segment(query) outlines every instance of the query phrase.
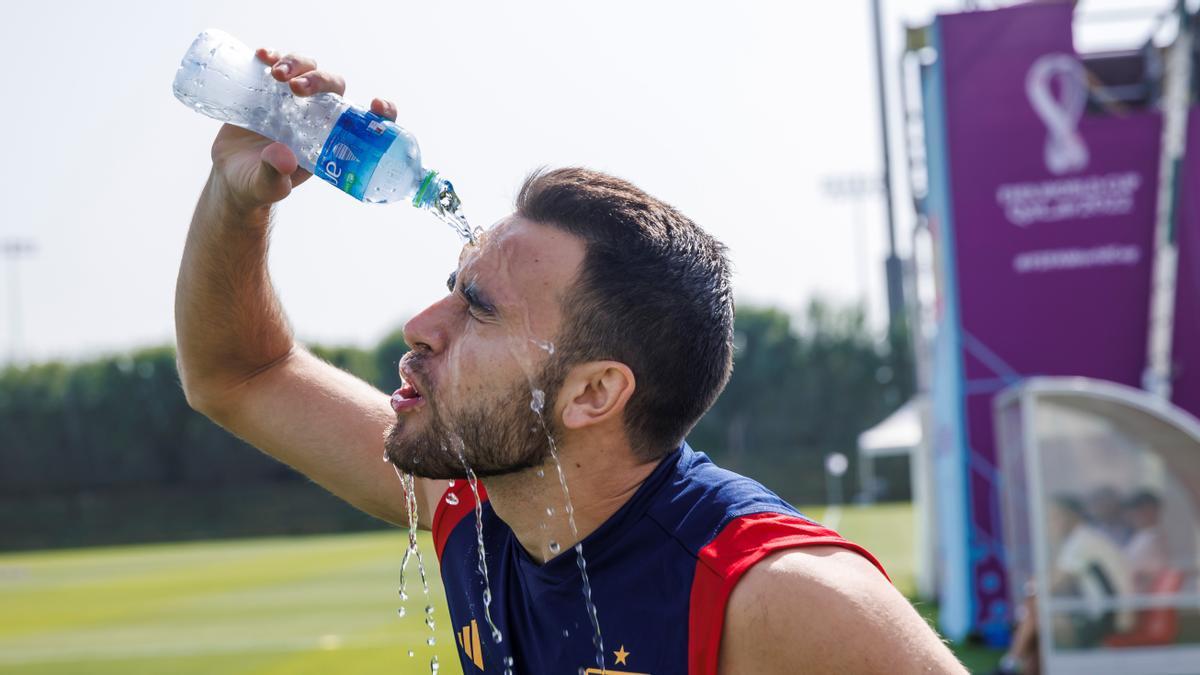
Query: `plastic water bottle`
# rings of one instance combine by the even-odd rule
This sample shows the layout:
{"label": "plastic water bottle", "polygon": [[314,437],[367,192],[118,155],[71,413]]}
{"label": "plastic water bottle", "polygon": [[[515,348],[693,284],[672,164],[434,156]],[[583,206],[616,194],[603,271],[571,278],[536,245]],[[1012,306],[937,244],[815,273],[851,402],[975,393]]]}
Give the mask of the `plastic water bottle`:
{"label": "plastic water bottle", "polygon": [[274,80],[267,65],[257,58],[254,51],[226,32],[210,28],[199,35],[184,56],[173,83],[174,94],[183,104],[209,117],[248,129],[289,147],[305,169],[363,202],[382,203],[409,200],[414,206],[428,208],[455,227],[464,238],[473,239],[473,234],[459,211],[460,203],[450,182],[422,166],[419,148],[414,135],[396,124],[329,92],[300,98],[291,92],[287,83]]}

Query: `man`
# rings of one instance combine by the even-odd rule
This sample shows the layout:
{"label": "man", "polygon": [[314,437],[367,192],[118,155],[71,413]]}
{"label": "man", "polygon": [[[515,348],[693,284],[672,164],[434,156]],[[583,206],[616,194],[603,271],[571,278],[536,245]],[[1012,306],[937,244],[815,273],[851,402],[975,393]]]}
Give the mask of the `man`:
{"label": "man", "polygon": [[1072,626],[1066,639],[1079,646],[1088,647],[1097,645],[1104,637],[1132,628],[1133,616],[1129,611],[1115,611],[1105,608],[1105,604],[1112,599],[1130,595],[1133,591],[1130,569],[1121,549],[1102,531],[1088,520],[1085,507],[1077,498],[1060,496],[1054,500],[1049,515],[1049,529],[1054,541],[1060,542],[1054,565],[1051,590],[1054,595],[1079,596],[1089,605],[1086,611],[1072,615]]}
{"label": "man", "polygon": [[[1105,606],[1114,599],[1129,595],[1133,590],[1129,568],[1121,551],[1108,535],[1088,521],[1085,506],[1079,498],[1060,494],[1048,502],[1047,529],[1051,544],[1056,547],[1050,579],[1050,594],[1057,597],[1079,598],[1085,602],[1086,609],[1057,616],[1053,631],[1056,643],[1064,647],[1094,648],[1107,638],[1133,627],[1133,615],[1127,611],[1115,611]],[[1040,647],[1036,596],[1031,594],[1026,599],[1009,649],[996,672],[1004,675],[1040,673]]]}
{"label": "man", "polygon": [[1125,503],[1126,516],[1132,531],[1132,535],[1124,549],[1133,579],[1133,585],[1136,592],[1144,594],[1153,593],[1162,576],[1170,570],[1170,558],[1166,535],[1161,522],[1162,506],[1160,498],[1153,491],[1142,489],[1131,496]]}
{"label": "man", "polygon": [[1119,547],[1125,547],[1134,533],[1130,524],[1124,516],[1124,502],[1119,491],[1111,485],[1104,485],[1092,491],[1087,497],[1085,504],[1086,515],[1091,525],[1106,535]]}
{"label": "man", "polygon": [[[396,524],[408,521],[393,469],[380,462],[381,450],[398,469],[414,473],[419,524],[434,531],[465,672],[561,673],[565,672],[708,673],[873,673],[964,672],[951,654],[862,549],[804,518],[764,488],[719,468],[681,443],[683,436],[714,400],[728,377],[731,360],[732,296],[724,248],[682,215],[623,181],[581,169],[532,176],[521,192],[517,212],[498,223],[477,246],[466,247],[448,284],[450,294],[413,318],[404,329],[411,351],[399,365],[406,384],[390,398],[316,358],[295,343],[269,279],[266,265],[270,207],[308,177],[287,147],[227,125],[214,140],[212,172],[196,208],[182,262],[176,298],[180,372],[189,403],[249,442],[305,473],[358,508]],[[306,58],[259,50],[258,55],[297,95],[344,91],[344,82]],[[477,504],[465,481],[469,468],[486,486],[481,507],[487,578],[481,572],[471,512]],[[580,541],[587,560],[593,618],[572,549]],[[376,98],[372,111],[395,120],[395,105]],[[559,470],[570,489],[573,526],[568,521]]]}

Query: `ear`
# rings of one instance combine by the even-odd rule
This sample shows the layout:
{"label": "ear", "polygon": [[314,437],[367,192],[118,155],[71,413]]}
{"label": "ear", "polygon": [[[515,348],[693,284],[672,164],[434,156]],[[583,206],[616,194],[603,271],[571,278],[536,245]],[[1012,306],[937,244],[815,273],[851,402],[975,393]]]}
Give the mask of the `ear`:
{"label": "ear", "polygon": [[561,414],[562,423],[566,429],[579,429],[615,419],[620,420],[626,406],[636,387],[634,375],[628,366],[618,361],[594,361],[574,366],[565,379],[558,398],[565,402]]}

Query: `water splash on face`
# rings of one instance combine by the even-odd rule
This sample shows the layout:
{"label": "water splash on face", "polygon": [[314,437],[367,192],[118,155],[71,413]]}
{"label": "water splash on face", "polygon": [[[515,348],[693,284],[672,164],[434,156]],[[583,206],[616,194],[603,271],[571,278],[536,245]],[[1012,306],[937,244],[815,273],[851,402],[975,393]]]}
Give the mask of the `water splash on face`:
{"label": "water splash on face", "polygon": [[[544,356],[555,357],[557,350],[553,341],[539,339],[533,328],[528,303],[523,303],[515,313],[519,318],[511,326],[508,343],[509,352],[526,376],[530,394],[529,408],[537,418],[529,432],[546,437],[549,458],[553,463],[562,497],[562,506],[558,510],[551,504],[547,515],[552,517],[560,510],[564,511],[574,544],[576,561],[579,569],[585,605],[592,628],[594,646],[596,650],[596,664],[600,673],[606,673],[603,638],[587,572],[587,564],[579,536],[569,489],[554,436],[543,414],[546,403],[546,393],[536,380],[545,361]],[[509,269],[510,257],[502,254],[490,255],[494,247],[499,249],[509,234],[503,230],[492,230],[478,248],[469,252],[471,263],[463,263],[460,268],[465,269],[467,265],[483,265],[490,277],[514,279]],[[479,500],[476,496],[477,547],[480,554],[479,568],[485,584],[485,617],[493,629],[493,638],[497,643],[501,640],[490,616],[490,585],[483,555],[482,525]],[[466,463],[460,439],[456,450],[474,490],[474,475]],[[548,539],[547,545],[552,554],[559,554],[562,547],[559,542]],[[546,473],[542,466],[536,469],[537,478],[544,478]],[[541,529],[550,534],[544,520]],[[511,669],[512,664],[506,662],[506,669]]]}
{"label": "water splash on face", "polygon": [[531,337],[530,342],[547,353],[549,355],[554,355],[555,351],[555,346],[553,342],[540,340]]}

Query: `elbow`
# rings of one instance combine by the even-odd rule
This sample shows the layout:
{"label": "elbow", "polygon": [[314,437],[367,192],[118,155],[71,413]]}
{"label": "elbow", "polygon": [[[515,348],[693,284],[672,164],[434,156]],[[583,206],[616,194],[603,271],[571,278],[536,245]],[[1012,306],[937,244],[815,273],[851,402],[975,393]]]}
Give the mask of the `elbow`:
{"label": "elbow", "polygon": [[218,423],[223,415],[221,400],[228,397],[221,395],[214,383],[199,376],[186,367],[182,360],[178,360],[177,367],[182,391],[189,407]]}

